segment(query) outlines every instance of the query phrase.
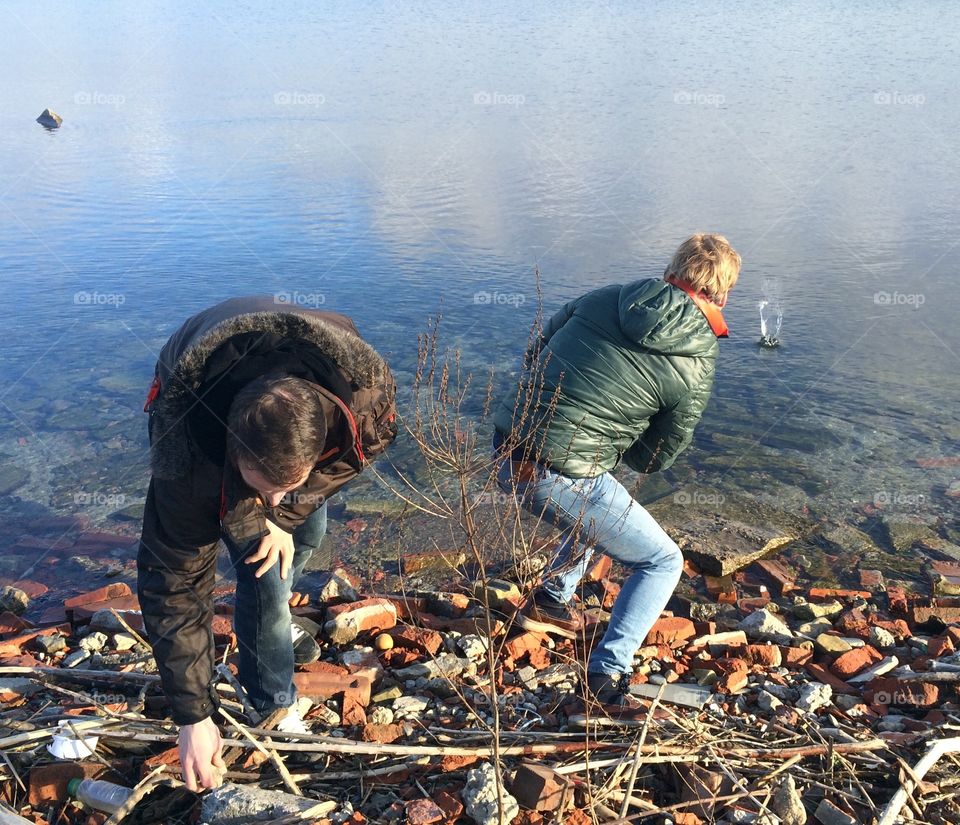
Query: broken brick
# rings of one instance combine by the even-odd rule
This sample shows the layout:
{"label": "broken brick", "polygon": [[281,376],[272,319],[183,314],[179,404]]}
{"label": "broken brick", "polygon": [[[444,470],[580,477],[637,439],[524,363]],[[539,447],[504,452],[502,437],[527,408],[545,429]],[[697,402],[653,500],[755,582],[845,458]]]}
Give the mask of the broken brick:
{"label": "broken brick", "polygon": [[859,648],[855,648],[842,654],[834,660],[830,667],[831,671],[839,678],[847,680],[880,661],[885,657],[869,644]]}
{"label": "broken brick", "polygon": [[921,708],[927,708],[936,707],[939,703],[939,690],[937,686],[931,683],[909,680],[903,680],[892,677],[882,678],[873,680],[868,686],[867,695],[869,701],[883,705],[910,706]]}
{"label": "broken brick", "polygon": [[361,734],[362,740],[368,742],[376,742],[382,744],[390,744],[405,736],[405,730],[401,723],[381,724],[366,723],[363,727]]}
{"label": "broken brick", "polygon": [[548,639],[547,634],[531,631],[526,631],[510,639],[505,646],[505,655],[514,662],[518,661],[525,655],[545,645]]}
{"label": "broken brick", "polygon": [[664,644],[673,646],[688,639],[692,639],[697,635],[695,625],[690,619],[672,617],[658,619],[647,635],[645,644]]}
{"label": "broken brick", "polygon": [[766,575],[772,582],[780,595],[785,595],[798,589],[795,583],[796,575],[785,563],[776,560],[768,559],[761,559],[755,563]]}
{"label": "broken brick", "polygon": [[65,609],[70,610],[86,605],[121,598],[129,597],[133,595],[129,586],[122,582],[116,582],[66,599],[63,603]]}
{"label": "broken brick", "polygon": [[827,601],[835,599],[849,601],[853,601],[859,599],[869,599],[872,594],[868,591],[862,591],[845,589],[823,588],[811,588],[808,595],[811,600],[816,601]]}
{"label": "broken brick", "polygon": [[443,644],[443,637],[437,631],[423,628],[397,625],[391,632],[391,636],[395,645],[399,647],[413,649],[427,655],[435,655]]}
{"label": "broken brick", "polygon": [[324,626],[324,632],[333,644],[346,644],[353,641],[362,633],[376,633],[392,629],[397,623],[397,608],[390,600],[382,598],[369,598],[356,602],[330,606],[327,611],[328,619]]}
{"label": "broken brick", "polygon": [[587,582],[599,582],[608,577],[612,567],[612,561],[610,557],[604,554],[597,554],[594,558],[586,573],[585,578]]}
{"label": "broken brick", "polygon": [[431,825],[445,819],[444,811],[431,799],[419,799],[406,803],[405,808],[407,825]]}
{"label": "broken brick", "polygon": [[545,812],[557,810],[561,805],[570,782],[546,766],[530,763],[523,763],[517,770],[511,788],[511,793],[517,800],[521,808]]}
{"label": "broken brick", "polygon": [[444,813],[445,818],[449,823],[458,820],[463,813],[464,807],[460,800],[447,791],[441,791],[435,795],[434,800]]}
{"label": "broken brick", "polygon": [[340,694],[349,693],[354,694],[363,707],[369,704],[371,684],[368,677],[358,674],[344,675],[310,671],[294,673],[293,680],[299,694],[310,698],[314,701],[324,701]]}

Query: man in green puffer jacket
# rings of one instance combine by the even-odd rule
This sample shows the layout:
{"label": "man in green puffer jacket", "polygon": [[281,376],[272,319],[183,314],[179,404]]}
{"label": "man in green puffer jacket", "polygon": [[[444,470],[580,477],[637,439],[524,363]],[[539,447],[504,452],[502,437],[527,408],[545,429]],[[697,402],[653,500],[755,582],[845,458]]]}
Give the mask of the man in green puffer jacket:
{"label": "man in green puffer jacket", "polygon": [[671,596],[682,570],[682,557],[675,543],[611,474],[622,460],[639,473],[651,473],[668,468],[689,444],[712,391],[719,337],[728,335],[721,311],[739,275],[741,259],[722,235],[697,234],[682,243],[662,278],[602,287],[567,304],[548,323],[526,359],[524,376],[517,390],[504,399],[495,413],[496,445],[501,452],[498,478],[501,488],[516,495],[524,507],[561,529],[561,542],[542,585],[532,595],[519,618],[522,627],[575,637],[581,621],[570,602],[596,548],[624,564],[630,573],[613,608],[607,633],[592,652],[588,668],[588,692],[605,704],[624,696],[635,653]]}

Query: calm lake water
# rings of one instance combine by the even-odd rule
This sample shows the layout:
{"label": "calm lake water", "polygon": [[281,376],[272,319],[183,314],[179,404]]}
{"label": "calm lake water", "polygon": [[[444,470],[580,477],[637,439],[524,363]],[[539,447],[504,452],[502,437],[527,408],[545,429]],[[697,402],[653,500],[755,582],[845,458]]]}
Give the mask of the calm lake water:
{"label": "calm lake water", "polygon": [[[727,312],[733,335],[722,344],[717,387],[694,446],[665,480],[721,496],[737,490],[836,523],[861,518],[865,503],[924,520],[957,542],[956,501],[944,493],[959,475],[957,261],[960,251],[960,106],[957,99],[959,7],[949,2],[479,3],[55,3],[10,1],[0,8],[3,105],[0,109],[0,317],[5,339],[0,370],[0,504],[6,537],[27,533],[38,516],[84,512],[108,525],[110,512],[141,501],[147,483],[143,399],[159,347],[188,315],[232,295],[269,292],[347,313],[391,362],[402,386],[411,384],[418,335],[441,309],[445,343],[460,348],[468,368],[508,382],[536,308],[536,266],[547,313],[589,288],[660,273],[676,245],[693,230],[720,231],[741,251],[745,266]],[[780,349],[760,350],[758,303],[767,293],[780,301],[784,316]],[[33,120],[47,105],[64,117],[62,128],[49,133]]]}

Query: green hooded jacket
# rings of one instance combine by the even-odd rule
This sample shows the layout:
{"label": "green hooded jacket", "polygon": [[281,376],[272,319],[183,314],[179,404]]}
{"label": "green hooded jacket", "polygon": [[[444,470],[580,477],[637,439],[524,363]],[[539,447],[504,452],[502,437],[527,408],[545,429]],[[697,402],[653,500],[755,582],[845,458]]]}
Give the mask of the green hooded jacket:
{"label": "green hooded jacket", "polygon": [[493,417],[498,433],[515,438],[527,454],[570,478],[594,477],[613,469],[623,460],[637,472],[650,473],[668,468],[692,440],[693,432],[706,406],[712,387],[719,342],[704,313],[682,289],[658,279],[645,279],[622,285],[612,285],[592,291],[569,303],[549,320],[532,352],[528,352],[521,385],[502,400]]}

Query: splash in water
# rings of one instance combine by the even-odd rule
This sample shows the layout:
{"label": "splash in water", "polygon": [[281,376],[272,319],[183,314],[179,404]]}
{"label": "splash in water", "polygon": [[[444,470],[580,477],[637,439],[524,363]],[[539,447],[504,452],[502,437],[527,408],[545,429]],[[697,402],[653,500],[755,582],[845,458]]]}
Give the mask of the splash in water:
{"label": "splash in water", "polygon": [[779,346],[780,342],[779,338],[783,321],[783,311],[779,296],[779,289],[777,283],[771,279],[765,279],[762,284],[762,288],[764,296],[758,303],[758,308],[760,313],[761,337],[758,343],[761,347],[772,348]]}

